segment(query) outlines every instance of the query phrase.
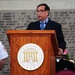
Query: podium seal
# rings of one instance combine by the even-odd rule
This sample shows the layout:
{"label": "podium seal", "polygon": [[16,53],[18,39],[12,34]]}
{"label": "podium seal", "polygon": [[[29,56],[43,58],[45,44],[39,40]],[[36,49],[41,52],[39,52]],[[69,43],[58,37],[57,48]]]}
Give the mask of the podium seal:
{"label": "podium seal", "polygon": [[39,68],[42,64],[44,60],[44,54],[42,49],[41,48],[41,47],[36,44],[32,43],[30,43],[23,45],[19,50],[17,56],[18,62],[21,67],[27,70],[35,70]]}

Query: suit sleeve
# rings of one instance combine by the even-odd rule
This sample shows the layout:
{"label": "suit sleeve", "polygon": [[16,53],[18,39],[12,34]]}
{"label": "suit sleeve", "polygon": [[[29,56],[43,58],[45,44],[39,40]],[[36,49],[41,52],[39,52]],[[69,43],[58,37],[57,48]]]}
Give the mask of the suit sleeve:
{"label": "suit sleeve", "polygon": [[66,47],[66,44],[62,30],[62,29],[61,25],[58,25],[56,32],[58,43],[60,49],[61,47],[64,51]]}
{"label": "suit sleeve", "polygon": [[32,30],[32,28],[33,22],[32,22],[28,25],[27,30]]}

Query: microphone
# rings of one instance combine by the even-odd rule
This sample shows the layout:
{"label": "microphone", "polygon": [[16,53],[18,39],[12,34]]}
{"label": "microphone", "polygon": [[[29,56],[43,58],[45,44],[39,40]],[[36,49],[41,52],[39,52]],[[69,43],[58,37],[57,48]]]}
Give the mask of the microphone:
{"label": "microphone", "polygon": [[16,26],[14,30],[25,29],[28,27],[26,26],[17,26],[17,28]]}

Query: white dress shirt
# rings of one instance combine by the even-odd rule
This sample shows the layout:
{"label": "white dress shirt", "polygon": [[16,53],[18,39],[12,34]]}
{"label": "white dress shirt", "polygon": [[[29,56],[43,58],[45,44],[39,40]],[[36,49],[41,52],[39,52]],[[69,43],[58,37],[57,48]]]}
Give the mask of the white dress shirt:
{"label": "white dress shirt", "polygon": [[8,54],[5,48],[4,47],[4,46],[0,40],[0,60],[4,59],[9,56],[8,55]]}

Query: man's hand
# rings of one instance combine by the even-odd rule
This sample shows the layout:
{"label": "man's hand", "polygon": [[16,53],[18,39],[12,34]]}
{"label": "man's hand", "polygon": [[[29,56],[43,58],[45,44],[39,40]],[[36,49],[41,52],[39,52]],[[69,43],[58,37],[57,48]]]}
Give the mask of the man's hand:
{"label": "man's hand", "polygon": [[63,55],[63,50],[60,48],[59,47],[58,55]]}

